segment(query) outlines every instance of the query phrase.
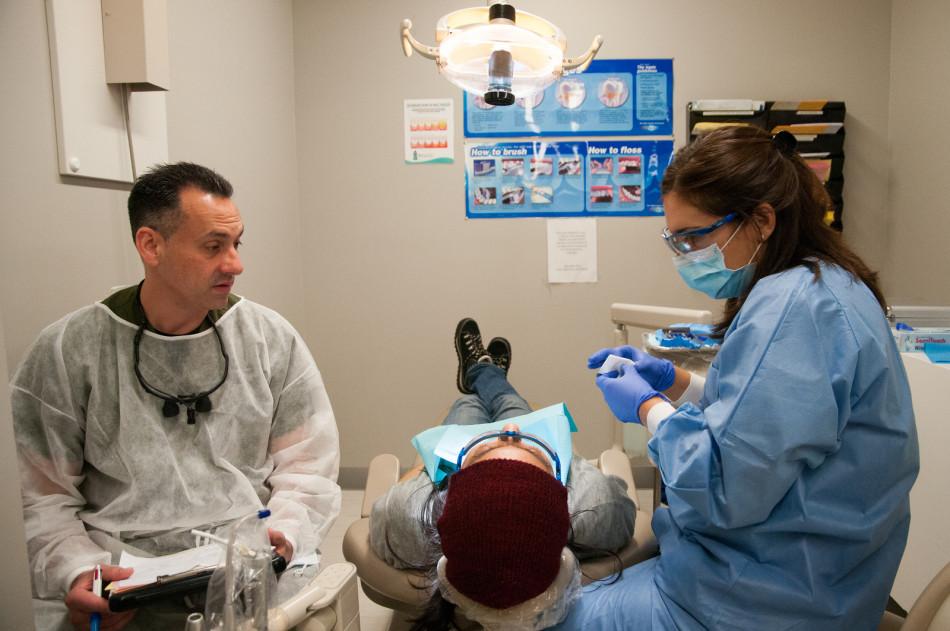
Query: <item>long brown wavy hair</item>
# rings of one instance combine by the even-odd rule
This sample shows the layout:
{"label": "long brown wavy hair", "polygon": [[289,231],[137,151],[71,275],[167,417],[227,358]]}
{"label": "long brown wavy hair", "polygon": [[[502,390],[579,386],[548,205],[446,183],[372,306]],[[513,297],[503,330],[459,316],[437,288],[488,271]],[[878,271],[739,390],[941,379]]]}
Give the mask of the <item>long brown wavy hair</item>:
{"label": "long brown wavy hair", "polygon": [[744,220],[751,219],[763,203],[775,209],[775,229],[766,241],[751,282],[739,297],[727,300],[722,320],[716,326],[717,335],[722,336],[737,315],[752,288],[759,279],[803,264],[814,274],[816,281],[820,276],[819,261],[839,266],[866,285],[873,293],[884,310],[886,305],[876,274],[844,242],[841,235],[823,222],[823,216],[832,203],[824,187],[812,170],[795,151],[778,143],[763,129],[747,126],[734,126],[715,130],[680,150],[666,170],[661,189],[664,195],[673,192],[695,207],[719,217],[735,212]]}

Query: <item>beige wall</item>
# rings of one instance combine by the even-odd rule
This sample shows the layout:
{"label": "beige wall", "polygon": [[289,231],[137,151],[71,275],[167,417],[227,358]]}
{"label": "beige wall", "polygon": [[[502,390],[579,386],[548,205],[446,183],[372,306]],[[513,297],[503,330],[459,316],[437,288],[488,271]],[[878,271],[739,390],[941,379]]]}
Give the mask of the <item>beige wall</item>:
{"label": "beige wall", "polygon": [[[12,425],[8,384],[5,379],[0,378],[0,481],[0,506],[4,507],[0,522],[0,532],[4,532],[4,571],[0,573],[0,609],[3,613],[3,626],[10,629],[29,629],[32,625],[31,589],[29,580],[25,580],[28,575],[28,566],[19,482],[19,474]],[[0,309],[0,377],[5,377],[7,372],[2,309]]]}
{"label": "beige wall", "polygon": [[891,304],[950,305],[950,257],[947,252],[950,229],[950,120],[945,107],[950,100],[950,41],[945,30],[950,23],[950,3],[945,0],[898,0],[893,3],[890,87],[890,180],[887,222],[889,237],[889,262],[882,275]]}
{"label": "beige wall", "polygon": [[[275,308],[299,325],[303,312],[293,99],[292,5],[288,0],[229,0],[225,2],[169,0],[172,92],[168,96],[169,159],[192,160],[217,168],[233,182],[247,228],[244,252],[245,272],[235,290]],[[0,329],[0,449],[3,462],[14,468],[6,380],[42,327],[71,310],[102,297],[111,286],[137,281],[142,271],[129,237],[125,187],[100,188],[63,180],[58,174],[44,1],[0,2],[0,76],[5,87],[0,106],[3,146],[0,156],[0,308],[4,316]],[[22,551],[11,544],[23,540],[16,479],[5,469],[0,491],[6,507],[0,528],[6,535],[10,562],[0,577],[5,628],[28,629],[29,603],[22,590],[30,585],[16,568]]]}
{"label": "beige wall", "polygon": [[[450,96],[456,98],[456,121],[461,123],[460,93],[439,76],[432,61],[402,57],[397,34],[401,18],[411,17],[417,38],[432,44],[436,18],[458,4],[434,1],[317,3],[299,0],[294,5],[298,148],[303,239],[310,245],[302,258],[308,318],[305,331],[325,374],[341,428],[344,467],[363,467],[374,454],[388,450],[409,458],[409,435],[437,421],[456,394],[452,333],[459,317],[475,316],[487,337],[504,334],[513,344],[512,381],[537,405],[566,401],[581,425],[578,447],[588,457],[609,444],[613,423],[584,364],[588,353],[611,342],[608,304],[618,301],[697,307],[713,304],[681,285],[660,239],[661,218],[599,219],[600,282],[593,285],[548,286],[544,219],[465,220],[461,147],[454,165],[407,166],[402,162],[402,99]],[[675,57],[675,120],[678,144],[684,141],[685,102],[700,98],[836,99],[848,102],[845,231],[859,252],[880,267],[886,242],[887,135],[890,4],[887,0],[803,1],[790,8],[786,2],[577,2],[524,0],[517,7],[543,15],[566,29],[571,54],[579,54],[598,31],[606,37],[601,58]]]}
{"label": "beige wall", "polygon": [[[244,250],[245,273],[235,291],[278,309],[298,325],[303,315],[293,98],[294,87],[291,2],[285,1],[230,0],[226,3],[169,1],[172,91],[167,96],[169,160],[193,160],[219,170],[235,184],[235,197],[247,226]],[[5,147],[0,154],[2,210],[0,218],[0,298],[6,307],[7,362],[12,370],[42,327],[69,311],[100,298],[111,286],[138,281],[142,270],[131,242],[125,205],[128,187],[99,188],[58,176],[44,2],[4,2],[0,4],[0,75],[9,88],[0,102]]]}
{"label": "beige wall", "polygon": [[234,291],[277,310],[299,327],[306,318],[302,296],[301,246],[296,151],[294,101],[293,14],[290,0],[239,0],[215,1],[169,0],[169,24],[171,45],[172,89],[168,97],[169,152],[172,160],[191,160],[217,168],[235,186],[235,198],[246,227],[241,254],[246,270],[237,283]]}
{"label": "beige wall", "polygon": [[4,303],[7,362],[11,372],[41,328],[69,311],[98,298],[107,288],[136,278],[124,206],[126,191],[64,183],[58,174],[46,18],[44,2],[4,2],[0,4],[0,76],[8,88],[0,102],[0,122],[4,146],[0,154],[0,200],[0,299]]}

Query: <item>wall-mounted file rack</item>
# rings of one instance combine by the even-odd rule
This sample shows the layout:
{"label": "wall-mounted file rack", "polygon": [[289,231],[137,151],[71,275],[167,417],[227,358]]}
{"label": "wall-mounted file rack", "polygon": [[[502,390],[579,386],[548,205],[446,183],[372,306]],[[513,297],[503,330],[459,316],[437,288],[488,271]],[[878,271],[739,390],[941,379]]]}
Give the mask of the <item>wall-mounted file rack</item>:
{"label": "wall-mounted file rack", "polygon": [[760,127],[774,135],[783,130],[794,134],[798,141],[797,150],[824,184],[834,207],[829,209],[824,221],[836,229],[842,231],[844,142],[845,138],[844,124],[846,111],[845,103],[838,101],[764,101],[735,99],[737,100],[703,100],[690,102],[687,107],[689,138],[691,142],[700,136],[719,127],[739,124]]}

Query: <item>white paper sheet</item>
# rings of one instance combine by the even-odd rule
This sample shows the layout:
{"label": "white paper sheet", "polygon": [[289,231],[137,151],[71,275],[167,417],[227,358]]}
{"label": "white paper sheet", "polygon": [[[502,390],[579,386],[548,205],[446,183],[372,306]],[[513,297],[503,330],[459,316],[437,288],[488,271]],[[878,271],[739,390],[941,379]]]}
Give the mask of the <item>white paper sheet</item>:
{"label": "white paper sheet", "polygon": [[548,283],[584,283],[597,282],[597,225],[595,219],[583,218],[579,219],[548,219],[547,224],[548,246]]}
{"label": "white paper sheet", "polygon": [[[176,574],[202,568],[213,568],[225,563],[224,547],[216,544],[209,544],[169,555],[156,557],[140,557],[123,551],[120,557],[119,566],[134,568],[134,574],[127,579],[111,582],[110,591],[154,583],[159,576]],[[315,552],[294,558],[287,569],[299,566],[320,565],[321,554]]]}
{"label": "white paper sheet", "polygon": [[224,548],[216,544],[189,549],[175,554],[156,557],[140,557],[123,551],[120,557],[119,566],[133,568],[134,572],[129,578],[111,583],[110,589],[115,590],[123,588],[154,583],[159,576],[176,574],[200,568],[212,568],[224,562]]}
{"label": "white paper sheet", "polygon": [[291,563],[287,567],[288,570],[294,567],[314,565],[320,565],[321,553],[315,552],[310,554],[294,558]]}

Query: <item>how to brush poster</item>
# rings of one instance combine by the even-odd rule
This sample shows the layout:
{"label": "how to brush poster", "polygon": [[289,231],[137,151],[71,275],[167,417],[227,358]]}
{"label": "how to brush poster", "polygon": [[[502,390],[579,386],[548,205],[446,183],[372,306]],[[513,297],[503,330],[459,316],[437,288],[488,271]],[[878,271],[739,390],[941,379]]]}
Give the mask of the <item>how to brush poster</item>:
{"label": "how to brush poster", "polygon": [[672,156],[673,144],[671,140],[591,141],[568,141],[550,142],[537,140],[528,142],[465,144],[466,180],[466,216],[470,218],[588,216],[657,216],[663,213],[660,185],[664,171]]}

